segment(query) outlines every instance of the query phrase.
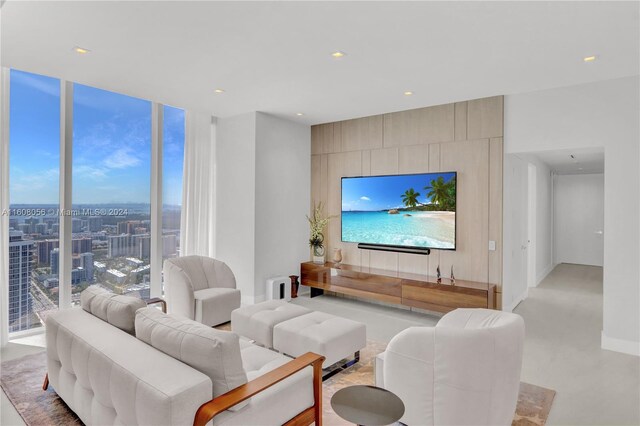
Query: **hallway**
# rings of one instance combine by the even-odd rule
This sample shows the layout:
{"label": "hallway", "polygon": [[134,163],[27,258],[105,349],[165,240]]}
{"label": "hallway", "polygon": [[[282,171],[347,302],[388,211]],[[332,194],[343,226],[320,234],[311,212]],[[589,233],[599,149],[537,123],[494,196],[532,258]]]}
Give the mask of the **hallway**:
{"label": "hallway", "polygon": [[523,381],[557,390],[548,425],[581,425],[594,424],[640,425],[640,361],[637,357],[600,349],[602,322],[602,268],[571,264],[559,264],[536,288],[529,288],[529,296],[513,311],[523,316],[526,326],[526,336],[522,375]]}

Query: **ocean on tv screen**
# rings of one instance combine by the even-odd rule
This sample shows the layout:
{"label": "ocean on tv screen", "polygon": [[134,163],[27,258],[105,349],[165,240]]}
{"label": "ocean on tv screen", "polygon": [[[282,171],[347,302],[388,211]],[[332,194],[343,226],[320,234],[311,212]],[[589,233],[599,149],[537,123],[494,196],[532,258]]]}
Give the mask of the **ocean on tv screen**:
{"label": "ocean on tv screen", "polygon": [[351,178],[344,178],[342,182],[342,241],[349,242],[440,249],[455,249],[456,203],[456,172]]}

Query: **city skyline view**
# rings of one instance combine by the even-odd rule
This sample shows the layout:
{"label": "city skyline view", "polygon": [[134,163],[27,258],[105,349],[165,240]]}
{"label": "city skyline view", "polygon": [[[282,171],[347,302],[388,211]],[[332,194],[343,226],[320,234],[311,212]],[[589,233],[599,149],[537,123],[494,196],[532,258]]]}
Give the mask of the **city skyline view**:
{"label": "city skyline view", "polygon": [[[48,313],[57,310],[60,286],[70,286],[72,303],[79,304],[79,293],[89,285],[98,285],[112,292],[144,298],[150,298],[151,250],[152,237],[162,239],[162,259],[179,256],[185,128],[185,112],[180,109],[163,105],[162,199],[161,234],[156,237],[151,236],[151,101],[128,96],[74,83],[73,103],[72,178],[72,207],[64,212],[59,209],[60,165],[60,81],[54,78],[18,71],[10,70],[10,208],[0,213],[9,217],[9,331],[14,332],[42,326]],[[71,216],[72,249],[70,278],[70,282],[60,283],[59,273],[63,255],[60,251],[60,217]]]}

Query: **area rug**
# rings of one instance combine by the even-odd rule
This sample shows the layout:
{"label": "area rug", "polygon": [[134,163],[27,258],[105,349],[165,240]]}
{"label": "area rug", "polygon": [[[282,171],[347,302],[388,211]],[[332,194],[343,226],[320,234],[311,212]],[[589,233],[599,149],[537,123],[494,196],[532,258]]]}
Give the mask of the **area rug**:
{"label": "area rug", "polygon": [[[0,385],[27,425],[32,426],[57,425],[82,425],[82,423],[49,386],[49,391],[42,391],[41,387],[46,370],[46,353],[43,352],[1,363]],[[323,423],[328,426],[350,424],[337,416],[331,408],[330,401],[331,397],[337,390],[347,386],[359,384],[373,384],[374,380],[373,362],[376,354],[384,351],[386,345],[377,342],[369,341],[366,348],[362,350],[360,362],[349,369],[341,372],[324,382],[323,387]],[[513,426],[541,426],[545,424],[555,395],[555,391],[521,382],[520,393]]]}

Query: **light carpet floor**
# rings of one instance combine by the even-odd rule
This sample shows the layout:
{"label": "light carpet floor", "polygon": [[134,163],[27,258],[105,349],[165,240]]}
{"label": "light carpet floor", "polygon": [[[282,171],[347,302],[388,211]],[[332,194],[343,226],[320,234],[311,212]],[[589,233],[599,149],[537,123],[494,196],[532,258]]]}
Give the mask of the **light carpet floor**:
{"label": "light carpet floor", "polygon": [[[80,425],[83,424],[55,393],[51,387],[45,392],[41,388],[46,369],[46,356],[44,351],[1,363],[0,384],[11,402],[28,426],[51,425]],[[366,348],[361,351],[361,361],[352,367],[335,375],[323,383],[323,419],[325,425],[346,425],[350,424],[337,416],[331,408],[330,399],[336,391],[346,386],[361,384],[374,384],[373,363],[375,355],[383,351],[386,345],[376,342],[369,341]],[[544,425],[556,391],[521,383],[520,395],[513,425],[520,426]]]}

